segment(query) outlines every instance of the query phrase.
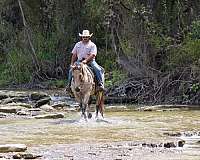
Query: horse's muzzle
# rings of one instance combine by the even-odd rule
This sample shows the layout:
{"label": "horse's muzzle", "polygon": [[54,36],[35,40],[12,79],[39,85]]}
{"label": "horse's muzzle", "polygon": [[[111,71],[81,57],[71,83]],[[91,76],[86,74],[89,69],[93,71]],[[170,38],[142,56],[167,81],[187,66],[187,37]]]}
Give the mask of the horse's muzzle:
{"label": "horse's muzzle", "polygon": [[80,87],[76,87],[75,90],[76,92],[80,92]]}

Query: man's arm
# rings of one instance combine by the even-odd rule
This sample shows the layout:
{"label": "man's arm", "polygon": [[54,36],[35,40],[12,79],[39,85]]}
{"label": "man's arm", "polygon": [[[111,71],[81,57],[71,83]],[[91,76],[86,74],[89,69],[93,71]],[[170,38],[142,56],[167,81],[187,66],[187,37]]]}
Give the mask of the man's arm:
{"label": "man's arm", "polygon": [[87,64],[88,63],[96,57],[94,56],[96,55],[92,54],[88,57],[86,58],[88,59],[83,60],[82,63]]}
{"label": "man's arm", "polygon": [[73,53],[71,59],[71,65],[72,67],[77,59],[77,54],[75,53]]}

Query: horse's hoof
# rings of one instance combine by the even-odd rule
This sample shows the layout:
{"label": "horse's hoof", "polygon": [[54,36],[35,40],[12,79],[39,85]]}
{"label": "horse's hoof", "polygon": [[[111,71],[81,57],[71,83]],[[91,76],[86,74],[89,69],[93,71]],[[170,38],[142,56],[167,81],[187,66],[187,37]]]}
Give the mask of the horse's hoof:
{"label": "horse's hoof", "polygon": [[92,118],[92,114],[90,113],[88,113],[88,118],[91,119]]}

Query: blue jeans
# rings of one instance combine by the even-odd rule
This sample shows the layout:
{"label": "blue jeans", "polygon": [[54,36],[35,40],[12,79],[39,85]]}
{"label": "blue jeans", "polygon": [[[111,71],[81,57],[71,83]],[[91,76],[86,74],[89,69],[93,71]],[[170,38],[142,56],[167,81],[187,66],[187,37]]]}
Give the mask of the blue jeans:
{"label": "blue jeans", "polygon": [[[97,63],[95,60],[93,60],[87,65],[91,67],[96,77],[98,84],[104,86],[104,72],[105,72],[103,68],[99,65]],[[72,69],[70,68],[68,76],[68,83],[71,84],[72,76]],[[78,63],[81,61],[77,61]]]}

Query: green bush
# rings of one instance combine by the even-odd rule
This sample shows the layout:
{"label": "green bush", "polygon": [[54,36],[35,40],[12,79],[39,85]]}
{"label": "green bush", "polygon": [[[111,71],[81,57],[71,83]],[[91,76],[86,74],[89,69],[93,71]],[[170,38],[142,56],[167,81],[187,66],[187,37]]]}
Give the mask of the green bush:
{"label": "green bush", "polygon": [[58,36],[57,38],[56,34],[52,33],[51,32],[51,36],[47,39],[40,33],[37,33],[36,35],[35,33],[34,42],[35,46],[38,59],[43,60],[48,60],[54,62],[55,60],[56,48]]}
{"label": "green bush", "polygon": [[190,66],[197,63],[200,58],[200,21],[195,21],[194,23],[193,21],[191,28],[191,32],[188,33],[183,41],[183,42],[181,45],[174,47],[170,50],[169,51],[168,57],[168,61],[166,64],[168,65],[168,69],[169,68],[179,67]]}
{"label": "green bush", "polygon": [[1,70],[0,77],[0,85],[2,84],[15,83],[19,84],[22,83],[27,82],[31,80],[31,76],[32,70],[30,69],[30,65],[31,61],[28,56],[23,53],[22,53],[20,49],[14,49],[9,52],[9,56],[7,57],[7,61],[5,64],[1,64],[5,66],[4,67],[0,66]]}
{"label": "green bush", "polygon": [[117,84],[122,82],[126,77],[127,79],[127,75],[124,71],[116,69],[114,70],[113,71],[106,74],[105,79],[105,86],[108,87],[112,86],[113,85],[117,85]]}
{"label": "green bush", "polygon": [[200,39],[200,20],[196,20],[198,21],[193,21],[192,25],[191,26],[191,32],[189,33],[190,37],[194,40]]}
{"label": "green bush", "polygon": [[96,60],[97,60],[98,64],[102,66],[105,70],[105,72],[109,72],[113,70],[117,69],[118,65],[117,67],[116,56],[115,54],[114,54],[110,51],[103,50],[99,50],[99,52],[98,52]]}

